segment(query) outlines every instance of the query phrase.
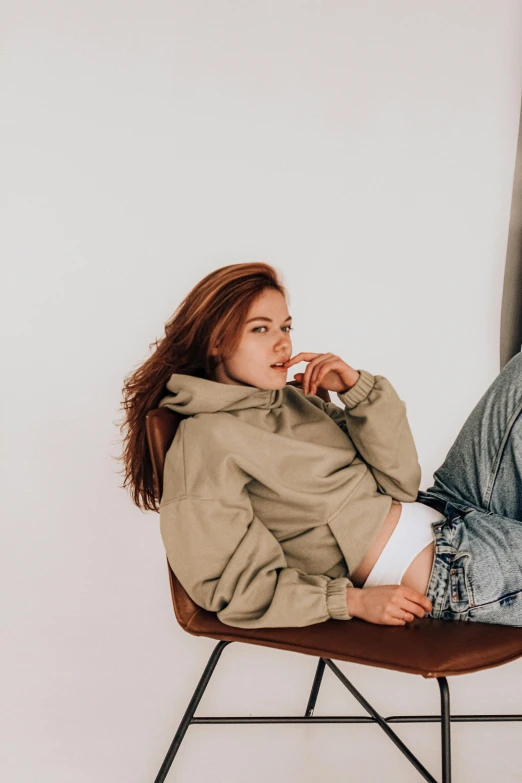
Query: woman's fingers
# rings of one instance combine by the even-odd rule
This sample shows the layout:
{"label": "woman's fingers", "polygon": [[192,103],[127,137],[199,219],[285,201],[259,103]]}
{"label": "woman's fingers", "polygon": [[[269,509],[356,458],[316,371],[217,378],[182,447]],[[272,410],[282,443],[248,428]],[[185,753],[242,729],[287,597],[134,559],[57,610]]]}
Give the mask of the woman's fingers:
{"label": "woman's fingers", "polygon": [[390,617],[389,619],[385,621],[380,623],[381,624],[393,626],[402,626],[406,625],[406,620],[402,620],[398,618],[394,617]]}
{"label": "woman's fingers", "polygon": [[310,363],[309,367],[311,368],[309,380],[310,386],[310,394],[316,394],[319,382],[329,370],[330,365],[339,359],[331,353],[320,354],[318,359]]}
{"label": "woman's fingers", "polygon": [[[416,603],[406,598],[404,598],[401,604],[401,609],[408,612],[409,614],[417,616],[421,618],[425,615],[426,611],[423,607]],[[413,620],[413,617],[409,618]]]}
{"label": "woman's fingers", "polygon": [[314,358],[320,354],[314,353],[304,352],[300,352],[290,359],[285,363],[285,367],[289,367],[296,363],[298,363],[301,361],[309,361]]}
{"label": "woman's fingers", "polygon": [[426,596],[411,588],[402,585],[392,586],[390,595],[384,613],[386,618],[385,622],[393,624],[404,624],[410,622],[416,617],[423,618],[427,612],[431,611],[431,603]]}
{"label": "woman's fingers", "polygon": [[405,622],[411,622],[416,617],[423,618],[428,610],[426,609],[416,601],[413,601],[403,595],[397,594],[392,600],[392,608],[389,610],[393,616]]}
{"label": "woman's fingers", "polygon": [[430,599],[425,595],[411,588],[401,584],[398,588],[398,592],[401,597],[410,601],[424,609],[427,612],[431,612],[433,608]]}
{"label": "woman's fingers", "polygon": [[362,589],[358,594],[358,600],[352,612],[353,616],[375,623],[393,625],[403,625],[413,620],[416,616],[423,617],[426,612],[432,612],[432,606],[430,600],[423,594],[411,588],[401,585],[386,585],[382,586],[374,586]]}
{"label": "woman's fingers", "polygon": [[313,383],[312,379],[312,375],[314,370],[318,364],[322,363],[325,354],[316,354],[314,358],[310,360],[306,368],[304,373],[303,386],[305,394],[315,394],[317,390],[317,386]]}
{"label": "woman's fingers", "polygon": [[317,365],[322,363],[326,357],[330,357],[334,355],[330,353],[326,354],[320,353],[300,352],[286,362],[284,365],[287,369],[291,366],[302,361],[308,362],[303,375],[301,383],[305,394],[315,394],[317,390],[317,384],[312,377],[312,375]]}
{"label": "woman's fingers", "polygon": [[388,616],[394,621],[400,621],[403,623],[410,622],[414,619],[414,615],[407,611],[399,608],[394,607],[388,611]]}
{"label": "woman's fingers", "polygon": [[323,354],[318,354],[315,359],[311,360],[305,371],[304,378],[304,382],[305,392],[313,395],[317,393],[318,386],[323,377],[329,373],[331,369],[335,369],[336,363],[340,361],[339,358],[331,353],[325,353]]}

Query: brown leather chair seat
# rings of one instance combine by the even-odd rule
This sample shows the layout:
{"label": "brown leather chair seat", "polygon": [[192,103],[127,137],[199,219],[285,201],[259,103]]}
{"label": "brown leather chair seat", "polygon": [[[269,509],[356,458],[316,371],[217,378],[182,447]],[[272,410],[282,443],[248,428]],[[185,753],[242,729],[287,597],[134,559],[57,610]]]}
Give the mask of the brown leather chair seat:
{"label": "brown leather chair seat", "polygon": [[300,628],[284,628],[244,629],[231,627],[220,622],[215,614],[200,608],[190,598],[169,567],[172,597],[176,618],[183,629],[194,636],[205,636],[219,640],[236,641],[289,650],[306,654],[374,666],[423,676],[429,678],[469,673],[504,664],[522,656],[522,628],[479,623],[469,623],[426,618],[416,618],[405,626],[380,626],[354,618],[348,621],[330,620],[326,622]]}

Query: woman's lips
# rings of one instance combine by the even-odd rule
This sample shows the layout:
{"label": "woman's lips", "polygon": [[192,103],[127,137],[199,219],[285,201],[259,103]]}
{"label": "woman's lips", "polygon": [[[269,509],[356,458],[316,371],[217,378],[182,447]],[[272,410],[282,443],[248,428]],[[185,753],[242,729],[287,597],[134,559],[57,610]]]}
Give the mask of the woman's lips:
{"label": "woman's lips", "polygon": [[275,370],[287,372],[288,368],[287,368],[283,366],[271,366],[271,368]]}

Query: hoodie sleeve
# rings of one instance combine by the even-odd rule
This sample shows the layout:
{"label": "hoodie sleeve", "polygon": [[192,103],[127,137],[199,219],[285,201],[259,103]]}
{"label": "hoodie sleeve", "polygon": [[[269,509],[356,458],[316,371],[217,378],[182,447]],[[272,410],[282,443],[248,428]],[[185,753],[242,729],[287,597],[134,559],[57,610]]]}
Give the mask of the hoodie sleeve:
{"label": "hoodie sleeve", "polygon": [[176,576],[195,603],[206,610],[217,613],[219,620],[225,624],[241,628],[300,627],[323,622],[330,619],[351,620],[347,607],[346,589],[353,585],[348,578],[332,578],[325,575],[310,575],[299,569],[288,567],[282,546],[254,512],[246,489],[238,499],[223,499],[181,496],[160,507],[160,527],[169,562]]}
{"label": "hoodie sleeve", "polygon": [[372,473],[381,492],[403,502],[412,502],[416,500],[421,480],[421,467],[418,461],[418,455],[406,413],[406,404],[400,399],[391,383],[384,376],[372,374],[365,370],[358,370],[360,376],[356,383],[346,392],[337,394],[344,406],[344,410],[332,403],[327,403],[321,400],[321,407],[347,434]]}

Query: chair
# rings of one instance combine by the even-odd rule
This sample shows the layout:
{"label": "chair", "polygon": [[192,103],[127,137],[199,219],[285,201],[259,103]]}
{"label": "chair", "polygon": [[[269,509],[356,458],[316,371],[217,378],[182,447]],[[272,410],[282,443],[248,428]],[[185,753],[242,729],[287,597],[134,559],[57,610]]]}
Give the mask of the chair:
{"label": "chair", "polygon": [[[522,715],[450,715],[450,699],[447,677],[475,672],[510,662],[522,656],[522,628],[488,624],[447,621],[430,618],[416,618],[405,626],[386,626],[371,624],[356,618],[346,622],[332,620],[310,626],[295,628],[240,629],[220,623],[216,614],[205,610],[194,603],[175,576],[167,560],[172,602],[177,621],[185,631],[195,636],[204,636],[218,640],[188,706],[154,783],[163,783],[189,726],[202,724],[235,723],[377,723],[415,767],[424,780],[437,783],[436,778],[431,775],[389,725],[395,723],[440,722],[442,783],[451,783],[450,722],[505,721],[522,720]],[[318,663],[304,716],[234,717],[193,717],[223,650],[231,641],[276,648],[318,657]],[[436,679],[440,688],[441,715],[419,715],[382,717],[356,689],[331,659],[368,665]],[[158,497],[161,497],[164,461],[182,416],[166,408],[158,408],[147,413],[146,426]],[[312,716],[326,665],[371,716]],[[319,389],[318,394],[326,401],[331,401],[327,391]],[[299,382],[293,381],[291,385],[300,386]]]}

